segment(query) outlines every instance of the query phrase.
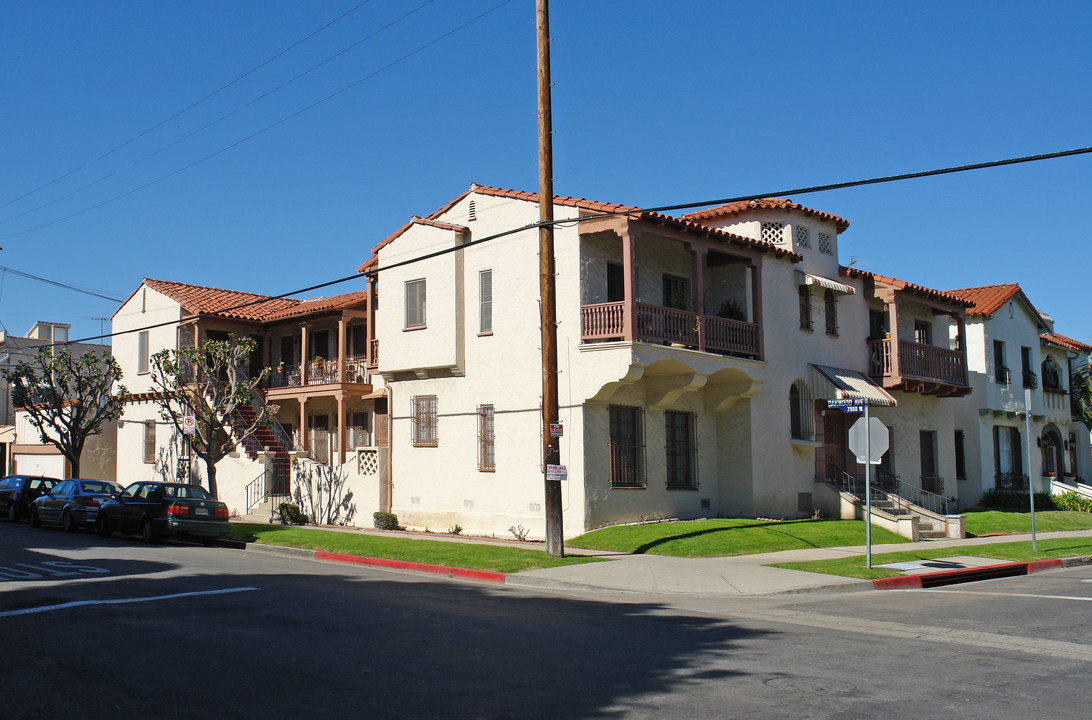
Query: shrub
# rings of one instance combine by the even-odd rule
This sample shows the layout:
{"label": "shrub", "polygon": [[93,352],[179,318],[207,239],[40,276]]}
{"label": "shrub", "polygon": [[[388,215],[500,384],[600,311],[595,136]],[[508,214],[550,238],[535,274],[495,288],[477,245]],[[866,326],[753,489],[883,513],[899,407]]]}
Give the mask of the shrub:
{"label": "shrub", "polygon": [[399,528],[397,515],[391,513],[376,511],[373,515],[373,524],[376,529],[385,530],[398,530]]}
{"label": "shrub", "polygon": [[[978,503],[980,507],[992,509],[1026,511],[1030,510],[1030,500],[1027,492],[990,489],[983,493]],[[1037,510],[1050,510],[1059,509],[1054,501],[1054,496],[1047,493],[1035,493],[1035,505]]]}
{"label": "shrub", "polygon": [[464,529],[460,525],[456,524],[453,528],[449,529],[449,534],[456,535],[460,535]]}
{"label": "shrub", "polygon": [[299,508],[296,504],[284,502],[277,508],[283,523],[288,524],[303,524],[305,519]]}
{"label": "shrub", "polygon": [[1056,495],[1052,496],[1054,504],[1059,510],[1076,511],[1092,513],[1092,498],[1084,496],[1072,491],[1070,491],[1062,495]]}

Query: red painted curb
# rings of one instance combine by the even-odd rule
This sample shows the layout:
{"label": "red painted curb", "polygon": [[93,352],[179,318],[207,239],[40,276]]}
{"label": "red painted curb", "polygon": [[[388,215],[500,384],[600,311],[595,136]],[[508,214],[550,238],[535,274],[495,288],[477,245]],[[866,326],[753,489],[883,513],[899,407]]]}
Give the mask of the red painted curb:
{"label": "red painted curb", "polygon": [[505,582],[505,574],[496,572],[421,563],[351,555],[329,553],[325,551],[315,551],[315,560],[326,560],[381,567],[426,572],[454,577],[501,583]]}
{"label": "red painted curb", "polygon": [[922,589],[921,575],[907,575],[873,580],[874,589],[880,590],[893,589]]}
{"label": "red painted curb", "polygon": [[1031,561],[1027,563],[1027,574],[1044,570],[1063,567],[1065,563],[1060,559],[1045,559],[1047,560]]}

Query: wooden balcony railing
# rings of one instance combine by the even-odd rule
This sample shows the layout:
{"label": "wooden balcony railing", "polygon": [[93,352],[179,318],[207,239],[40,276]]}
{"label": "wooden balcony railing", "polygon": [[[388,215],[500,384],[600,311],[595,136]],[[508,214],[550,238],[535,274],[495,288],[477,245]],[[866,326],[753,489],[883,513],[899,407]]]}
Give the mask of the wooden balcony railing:
{"label": "wooden balcony railing", "polygon": [[[759,333],[757,324],[706,315],[645,303],[635,303],[634,341],[681,345],[693,349],[698,349],[703,339],[706,351],[729,353],[753,357],[759,356]],[[625,339],[625,321],[626,305],[623,301],[582,306],[582,342]]]}
{"label": "wooden balcony railing", "polygon": [[962,387],[968,387],[968,378],[965,357],[962,352],[916,342],[898,341],[898,362],[897,373],[893,361],[893,342],[889,339],[869,341],[871,360],[870,375],[879,378],[906,378]]}

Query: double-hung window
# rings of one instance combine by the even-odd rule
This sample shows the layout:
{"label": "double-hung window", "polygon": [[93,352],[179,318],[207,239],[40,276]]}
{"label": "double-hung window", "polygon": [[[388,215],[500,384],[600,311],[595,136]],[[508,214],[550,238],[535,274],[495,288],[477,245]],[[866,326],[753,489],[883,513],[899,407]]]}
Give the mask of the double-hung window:
{"label": "double-hung window", "polygon": [[420,279],[405,282],[405,329],[426,328],[426,279]]}
{"label": "double-hung window", "polygon": [[492,320],[492,307],[493,303],[492,286],[492,273],[491,269],[479,271],[479,310],[480,320],[479,333],[484,335],[491,334],[493,329]]}
{"label": "double-hung window", "polygon": [[137,340],[138,351],[137,366],[137,370],[138,374],[145,374],[149,372],[150,368],[150,357],[149,330],[138,331]]}
{"label": "double-hung window", "polygon": [[143,447],[143,463],[154,463],[156,460],[156,420],[144,420]]}

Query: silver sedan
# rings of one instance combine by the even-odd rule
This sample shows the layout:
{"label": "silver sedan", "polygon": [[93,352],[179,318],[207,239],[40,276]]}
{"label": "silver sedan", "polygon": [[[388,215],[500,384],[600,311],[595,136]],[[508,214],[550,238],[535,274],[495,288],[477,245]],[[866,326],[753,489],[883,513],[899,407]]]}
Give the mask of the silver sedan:
{"label": "silver sedan", "polygon": [[73,478],[59,483],[49,493],[36,498],[31,507],[31,524],[35,526],[46,524],[60,525],[65,531],[72,531],[82,526],[94,527],[100,504],[122,491],[122,487],[116,483],[102,480]]}

